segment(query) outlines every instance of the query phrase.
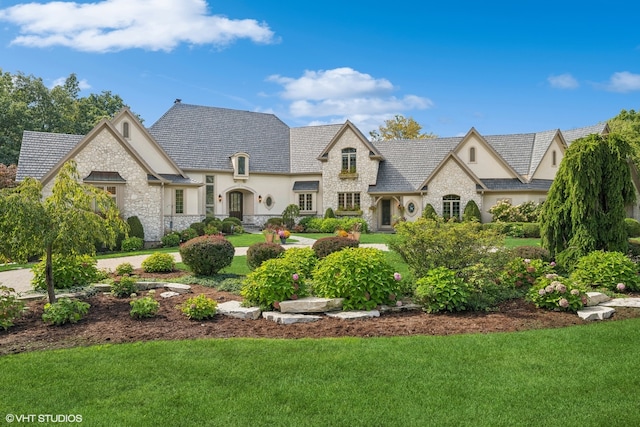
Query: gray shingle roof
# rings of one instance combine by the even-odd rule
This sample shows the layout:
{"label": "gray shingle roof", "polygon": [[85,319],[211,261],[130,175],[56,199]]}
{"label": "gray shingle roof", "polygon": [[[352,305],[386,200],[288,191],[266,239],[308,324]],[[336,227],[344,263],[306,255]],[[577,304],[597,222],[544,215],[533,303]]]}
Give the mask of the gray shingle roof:
{"label": "gray shingle roof", "polygon": [[310,191],[315,192],[319,191],[319,181],[295,181],[293,187],[293,191],[301,192],[302,191]]}
{"label": "gray shingle roof", "polygon": [[322,170],[322,164],[317,158],[323,150],[336,134],[341,129],[343,125],[338,124],[334,125],[312,126],[291,128],[290,133],[291,141],[290,145],[291,159],[290,171],[293,173],[320,173]]}
{"label": "gray shingle roof", "polygon": [[250,172],[276,172],[285,173],[289,172],[290,158],[290,128],[274,115],[262,113],[176,103],[155,123],[149,128],[149,132],[181,169],[224,170],[233,170],[230,157],[239,152],[247,153],[250,158]]}
{"label": "gray shingle roof", "polygon": [[577,139],[587,136],[591,134],[603,134],[607,126],[607,122],[603,122],[595,125],[567,130],[563,130],[562,133],[568,145]]}
{"label": "gray shingle roof", "polygon": [[495,135],[483,136],[483,137],[509,165],[520,175],[527,175],[531,165],[531,160],[536,133],[529,133],[527,134]]}
{"label": "gray shingle roof", "polygon": [[419,187],[422,183],[435,169],[449,152],[455,148],[463,137],[452,137],[450,138],[440,138],[412,140],[377,141],[373,143],[385,159],[380,164],[376,184],[369,187],[369,192],[410,192],[419,191]]}
{"label": "gray shingle roof", "polygon": [[[554,180],[549,180],[535,179],[524,183],[519,180],[514,178],[515,179],[483,179],[482,183],[486,186],[488,190],[533,190],[548,191],[553,181]],[[479,185],[477,188],[480,189]]]}
{"label": "gray shingle roof", "polygon": [[[202,184],[201,182],[188,178],[182,177],[181,175],[171,174],[157,174],[162,178],[174,184],[191,185],[198,184]],[[154,176],[148,173],[147,178],[148,182],[160,182],[160,180]]]}
{"label": "gray shingle roof", "polygon": [[16,177],[16,181],[21,181],[28,177],[32,177],[39,180],[48,172],[72,149],[82,140],[84,136],[80,135],[61,134],[30,131],[24,131]]}

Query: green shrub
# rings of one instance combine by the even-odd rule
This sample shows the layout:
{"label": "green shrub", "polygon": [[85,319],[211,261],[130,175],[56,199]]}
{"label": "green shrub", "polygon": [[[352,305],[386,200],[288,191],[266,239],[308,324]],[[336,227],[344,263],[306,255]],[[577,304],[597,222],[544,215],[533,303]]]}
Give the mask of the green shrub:
{"label": "green shrub", "polygon": [[210,276],[215,274],[223,268],[231,265],[235,252],[233,245],[223,237],[218,235],[205,235],[190,240],[181,245],[180,252],[182,258],[182,262],[188,266],[195,275],[199,275]]}
{"label": "green shrub", "polygon": [[302,231],[307,231],[308,228],[310,228],[309,225],[316,218],[310,216],[306,216],[302,218],[301,218],[298,223],[298,226],[302,228]]}
{"label": "green shrub", "polygon": [[180,245],[180,243],[181,237],[179,233],[175,232],[172,232],[165,235],[161,238],[162,246],[165,247],[176,247]]}
{"label": "green shrub", "polygon": [[133,265],[130,263],[127,262],[116,265],[115,272],[118,276],[129,275],[133,273],[134,269]]}
{"label": "green shrub", "polygon": [[[71,256],[53,255],[52,260],[54,287],[57,289],[64,289],[74,287],[81,287],[89,285],[97,280],[99,273],[96,267],[96,259],[88,255]],[[32,284],[35,290],[47,290],[45,275],[46,260],[43,260],[32,268],[33,275]]]}
{"label": "green shrub", "polygon": [[523,223],[522,226],[523,233],[523,237],[528,238],[539,238],[541,237],[540,232],[540,227],[539,223],[535,222],[530,222],[532,223]]}
{"label": "green shrub", "polygon": [[490,208],[488,212],[493,215],[492,221],[497,222],[537,222],[541,206],[533,201],[525,202],[514,207],[509,200],[500,200],[494,206]]}
{"label": "green shrub", "polygon": [[204,224],[207,225],[213,225],[219,228],[219,227],[221,224],[222,220],[216,217],[206,217],[203,221]]}
{"label": "green shrub", "polygon": [[192,228],[188,228],[184,230],[183,230],[179,233],[180,235],[180,242],[185,242],[196,237],[198,237],[198,234],[196,230]]}
{"label": "green shrub", "polygon": [[344,298],[343,310],[359,309],[370,310],[381,304],[395,304],[400,291],[399,281],[401,278],[399,274],[394,274],[393,268],[387,263],[383,252],[373,248],[352,248],[333,253],[319,261],[313,274],[314,292],[317,296],[328,298]]}
{"label": "green shrub", "polygon": [[141,238],[137,237],[128,237],[123,240],[121,244],[121,250],[125,252],[130,252],[142,250],[144,247],[144,242]]}
{"label": "green shrub", "polygon": [[128,276],[122,276],[119,280],[115,281],[111,284],[111,294],[119,298],[128,297],[133,294],[137,291],[137,287],[136,280]]}
{"label": "green shrub", "polygon": [[527,295],[527,299],[534,303],[539,308],[544,308],[550,310],[559,310],[575,312],[581,308],[586,304],[586,297],[581,287],[573,282],[573,281],[555,274],[548,274],[538,279]]}
{"label": "green shrub", "polygon": [[289,204],[282,213],[282,218],[285,226],[289,229],[293,229],[295,225],[296,220],[300,215],[300,210],[298,204]]}
{"label": "green shrub", "polygon": [[144,230],[143,226],[141,222],[137,216],[133,216],[126,219],[129,226],[129,237],[135,237],[140,238],[144,243]]}
{"label": "green shrub", "polygon": [[361,233],[368,233],[368,225],[366,221],[362,218],[341,218],[341,224],[344,230],[353,230],[358,227]]}
{"label": "green shrub", "polygon": [[259,242],[252,245],[247,249],[246,260],[248,267],[252,270],[254,270],[267,260],[279,257],[285,250],[281,245],[274,243]]}
{"label": "green shrub", "polygon": [[495,260],[489,264],[482,263],[469,267],[459,272],[459,274],[472,289],[472,293],[467,302],[467,309],[473,311],[489,311],[494,310],[503,302],[514,299],[523,297],[529,289],[529,286],[517,287],[513,287],[508,284],[501,283],[496,278],[495,272],[504,269],[496,267],[501,264],[500,260]]}
{"label": "green shrub", "polygon": [[604,287],[612,291],[616,291],[618,283],[624,283],[626,290],[636,291],[640,290],[640,280],[636,264],[620,252],[614,252],[594,251],[579,258],[574,270],[570,276],[575,282],[584,286],[599,287]]}
{"label": "green shrub", "polygon": [[236,218],[230,217],[225,219],[224,219],[221,224],[221,229],[223,233],[228,234],[232,234],[237,233],[238,229],[242,230],[241,223],[239,225],[238,222],[241,222]]}
{"label": "green shrub", "polygon": [[89,304],[75,299],[65,298],[61,298],[53,304],[49,303],[45,304],[42,318],[45,323],[49,323],[55,325],[60,325],[68,323],[76,323],[80,320],[87,314],[90,307]]}
{"label": "green shrub", "polygon": [[502,237],[493,231],[483,229],[481,224],[473,222],[464,222],[460,223],[446,222],[442,219],[430,220],[420,218],[414,222],[401,222],[396,227],[396,234],[389,243],[390,248],[398,253],[410,267],[416,277],[424,277],[431,270],[437,267],[446,267],[453,270],[461,270],[489,259],[496,250],[503,247]]}
{"label": "green shrub", "polygon": [[499,276],[499,282],[504,285],[514,288],[524,287],[528,288],[534,284],[538,277],[552,272],[553,268],[552,266],[540,259],[531,259],[515,258],[508,264]]}
{"label": "green shrub", "polygon": [[262,310],[278,309],[281,301],[300,298],[307,295],[306,283],[304,277],[301,275],[293,264],[281,258],[268,259],[260,266],[246,276],[244,284],[241,290],[241,294],[245,299],[247,304],[259,306]]}
{"label": "green shrub", "polygon": [[471,200],[466,204],[463,214],[462,219],[464,221],[474,221],[481,222],[481,214],[479,209],[475,201]]}
{"label": "green shrub", "polygon": [[221,222],[230,222],[237,226],[242,226],[242,222],[239,218],[233,217],[227,217]]}
{"label": "green shrub", "polygon": [[213,224],[209,224],[205,226],[203,235],[214,235],[219,234],[220,230]]}
{"label": "green shrub", "polygon": [[359,242],[355,240],[344,237],[330,236],[328,237],[320,238],[313,244],[312,248],[318,258],[320,259],[324,258],[332,253],[336,252],[348,247],[356,248],[359,247]]}
{"label": "green shrub", "polygon": [[205,234],[205,228],[206,226],[204,222],[198,222],[191,224],[190,227],[188,227],[196,231],[197,235],[200,236]]}
{"label": "green shrub", "polygon": [[322,218],[314,217],[310,217],[306,223],[306,227],[308,232],[310,232],[314,229],[314,232],[320,232],[324,219]]}
{"label": "green shrub", "polygon": [[270,225],[271,227],[272,228],[279,228],[283,226],[284,224],[283,219],[280,217],[272,217],[267,220],[266,225],[267,229]]}
{"label": "green shrub", "polygon": [[639,237],[640,237],[640,222],[633,218],[626,218],[624,219],[628,237],[632,238]]}
{"label": "green shrub", "polygon": [[468,301],[471,297],[473,292],[472,288],[461,278],[456,275],[456,272],[445,267],[438,267],[431,270],[423,277],[417,280],[415,294],[415,299],[417,303],[421,305],[426,312],[433,313],[444,311],[462,311],[466,309]]}
{"label": "green shrub", "polygon": [[17,298],[13,293],[15,289],[4,286],[0,286],[0,327],[6,330],[13,325],[13,321],[21,315],[25,310],[25,303]]}
{"label": "green shrub", "polygon": [[[640,242],[632,240],[630,240],[628,244],[628,252],[629,256],[633,258],[637,258],[640,257]],[[638,259],[634,259],[635,262],[638,262]]]}
{"label": "green shrub", "polygon": [[337,230],[341,228],[342,228],[342,223],[341,219],[335,218],[324,218],[320,224],[320,231],[323,233],[333,233]]}
{"label": "green shrub", "polygon": [[548,262],[551,260],[550,255],[548,250],[539,246],[524,245],[522,246],[513,247],[512,252],[515,257],[519,257],[523,259],[539,259]]}
{"label": "green shrub", "polygon": [[318,261],[318,259],[313,249],[306,247],[294,247],[285,251],[281,258],[294,267],[298,274],[306,279],[311,279],[313,272]]}
{"label": "green shrub", "polygon": [[203,294],[197,295],[199,296],[189,298],[176,308],[178,308],[191,320],[202,320],[214,317],[217,311],[217,302]]}
{"label": "green shrub", "polygon": [[148,273],[155,273],[172,272],[175,267],[175,260],[172,254],[166,253],[156,252],[143,260],[142,265],[143,270]]}
{"label": "green shrub", "polygon": [[431,204],[427,203],[424,208],[422,214],[422,218],[430,220],[435,220],[439,217],[438,216],[434,208]]}
{"label": "green shrub", "polygon": [[[160,305],[152,296],[148,296],[130,301],[131,310],[130,311],[130,316],[137,319],[154,317],[158,313]],[[149,293],[152,294],[153,290],[149,291]]]}
{"label": "green shrub", "polygon": [[324,219],[332,218],[336,218],[335,213],[331,207],[329,207],[325,210]]}

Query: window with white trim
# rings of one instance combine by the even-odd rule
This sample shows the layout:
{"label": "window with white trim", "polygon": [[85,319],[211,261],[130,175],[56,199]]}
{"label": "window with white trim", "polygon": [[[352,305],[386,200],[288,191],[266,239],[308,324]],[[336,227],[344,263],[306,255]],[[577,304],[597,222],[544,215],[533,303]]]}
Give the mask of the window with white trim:
{"label": "window with white trim", "polygon": [[121,202],[122,198],[118,186],[104,185],[95,185],[95,187],[100,189],[108,193],[111,198],[118,208],[118,209],[122,210],[123,207]]}
{"label": "window with white trim", "polygon": [[174,214],[184,214],[185,212],[185,200],[184,189],[175,189],[174,196]]}
{"label": "window with white trim", "polygon": [[311,193],[300,193],[298,196],[299,200],[298,201],[299,210],[302,211],[313,211],[313,194]]}
{"label": "window with white trim", "polygon": [[205,180],[205,212],[206,216],[213,216],[215,213],[215,205],[216,199],[214,181],[214,175],[206,175]]}
{"label": "window with white trim", "polygon": [[356,166],[356,148],[343,148],[342,151],[342,169],[341,169],[343,173],[354,173],[357,171]]}
{"label": "window with white trim", "polygon": [[454,195],[447,195],[443,197],[443,216],[445,220],[452,218],[460,219],[460,196]]}
{"label": "window with white trim", "polygon": [[338,210],[342,210],[353,211],[360,209],[360,193],[352,193],[338,193]]}

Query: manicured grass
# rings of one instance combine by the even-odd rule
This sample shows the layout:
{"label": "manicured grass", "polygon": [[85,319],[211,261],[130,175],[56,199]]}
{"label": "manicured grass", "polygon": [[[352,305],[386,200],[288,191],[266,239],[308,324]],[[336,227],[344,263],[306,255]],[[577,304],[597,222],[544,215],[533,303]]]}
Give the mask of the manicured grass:
{"label": "manicured grass", "polygon": [[540,246],[541,238],[521,238],[505,237],[505,245],[507,248],[511,248],[519,246]]}
{"label": "manicured grass", "polygon": [[[383,233],[362,233],[360,239],[360,243],[365,243],[369,244],[374,243],[386,244],[392,238],[393,234]],[[325,237],[336,236],[332,233],[302,233],[298,236],[313,239],[319,239]],[[292,237],[295,238],[295,235]]]}
{"label": "manicured grass", "polygon": [[281,340],[253,339],[225,339],[107,345],[69,350],[26,353],[0,357],[0,381],[3,385],[0,414],[80,414],[87,426],[120,425],[350,426],[415,426],[436,425],[511,426],[553,426],[640,425],[640,413],[636,409],[640,379],[633,371],[640,348],[640,320],[634,319],[560,329],[501,334],[431,337],[356,338]]}

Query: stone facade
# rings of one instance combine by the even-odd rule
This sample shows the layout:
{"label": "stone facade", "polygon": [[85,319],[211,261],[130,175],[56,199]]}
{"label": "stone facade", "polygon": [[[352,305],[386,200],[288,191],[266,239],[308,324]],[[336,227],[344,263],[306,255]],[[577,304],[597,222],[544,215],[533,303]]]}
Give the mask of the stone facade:
{"label": "stone facade", "polygon": [[423,207],[430,203],[434,208],[438,215],[443,215],[443,197],[447,195],[455,195],[460,197],[460,214],[462,214],[466,205],[470,200],[474,200],[482,213],[483,210],[482,197],[477,191],[476,184],[460,166],[451,160],[444,165],[428,184],[429,191],[423,196]]}

